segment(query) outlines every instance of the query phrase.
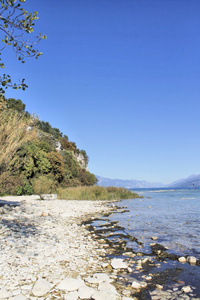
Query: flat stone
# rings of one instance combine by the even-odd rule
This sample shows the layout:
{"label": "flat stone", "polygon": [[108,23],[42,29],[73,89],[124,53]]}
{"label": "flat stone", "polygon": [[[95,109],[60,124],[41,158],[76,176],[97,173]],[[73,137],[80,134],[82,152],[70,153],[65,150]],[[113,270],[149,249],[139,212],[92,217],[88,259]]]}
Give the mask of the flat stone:
{"label": "flat stone", "polygon": [[140,289],[141,288],[141,284],[139,282],[135,281],[133,281],[131,287],[132,285],[132,288],[136,289]]}
{"label": "flat stone", "polygon": [[111,260],[111,266],[115,269],[127,269],[128,267],[129,266],[125,263],[124,263],[123,259],[115,258]]}
{"label": "flat stone", "polygon": [[120,299],[119,296],[114,293],[111,292],[107,290],[105,291],[99,291],[95,292],[92,296],[92,299],[97,300],[118,300]]}
{"label": "flat stone", "polygon": [[23,295],[17,295],[11,298],[13,300],[26,300],[27,298]]}
{"label": "flat stone", "polygon": [[5,299],[11,297],[13,294],[11,292],[4,288],[1,288],[0,291],[0,299]]}
{"label": "flat stone", "polygon": [[65,278],[64,280],[59,283],[57,287],[58,289],[63,290],[70,292],[78,290],[79,288],[85,286],[84,281],[80,279],[69,278]]}
{"label": "flat stone", "polygon": [[40,297],[45,295],[46,294],[51,290],[52,286],[51,284],[42,278],[39,278],[36,282],[32,290],[32,294],[33,292],[34,296],[36,296]]}
{"label": "flat stone", "polygon": [[22,288],[20,289],[25,290],[31,290],[32,289],[32,285],[24,285],[20,287]]}
{"label": "flat stone", "polygon": [[81,287],[80,287],[78,291],[78,297],[81,299],[90,299],[91,297],[96,291],[95,289],[85,286]]}
{"label": "flat stone", "polygon": [[104,283],[100,283],[98,289],[101,291],[107,290],[112,292],[116,294],[118,294],[116,288],[111,284],[107,282],[102,282]]}
{"label": "flat stone", "polygon": [[109,282],[109,283],[113,281],[114,280],[110,278],[107,274],[103,273],[94,273],[92,277],[90,276],[86,278],[85,279],[86,282],[91,283],[99,284],[103,282]]}
{"label": "flat stone", "polygon": [[64,298],[66,300],[77,300],[79,296],[79,295],[78,291],[73,291],[75,292],[70,292],[65,295]]}
{"label": "flat stone", "polygon": [[189,293],[192,292],[192,288],[191,290],[190,286],[184,286],[184,288],[183,286],[181,290],[185,293]]}

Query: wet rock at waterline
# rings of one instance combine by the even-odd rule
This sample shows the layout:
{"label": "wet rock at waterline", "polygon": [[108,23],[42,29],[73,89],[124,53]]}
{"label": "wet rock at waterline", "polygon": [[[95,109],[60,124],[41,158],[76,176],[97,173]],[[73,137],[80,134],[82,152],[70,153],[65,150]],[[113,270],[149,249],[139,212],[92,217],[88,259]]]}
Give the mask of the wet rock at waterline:
{"label": "wet rock at waterline", "polygon": [[183,286],[181,290],[185,293],[189,293],[192,292],[192,288],[191,290],[190,286],[184,286],[184,288]]}
{"label": "wet rock at waterline", "polygon": [[128,265],[123,261],[124,260],[119,258],[115,258],[111,260],[111,265],[113,268],[114,269],[127,269],[128,267]]}
{"label": "wet rock at waterline", "polygon": [[191,265],[195,265],[197,261],[196,257],[192,256],[188,256],[187,258],[187,262],[191,264]]}
{"label": "wet rock at waterline", "polygon": [[187,261],[185,257],[179,257],[178,260],[179,262],[184,263]]}

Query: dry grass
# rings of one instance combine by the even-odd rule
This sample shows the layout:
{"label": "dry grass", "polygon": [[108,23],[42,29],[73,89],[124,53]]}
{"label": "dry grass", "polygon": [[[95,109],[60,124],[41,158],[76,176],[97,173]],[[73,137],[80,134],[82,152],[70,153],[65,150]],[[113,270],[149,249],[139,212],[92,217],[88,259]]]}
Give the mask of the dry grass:
{"label": "dry grass", "polygon": [[0,111],[0,150],[1,148],[0,155],[0,168],[4,166],[8,167],[14,155],[19,147],[24,143],[33,140],[36,136],[36,129],[30,129],[34,122],[34,118],[32,117],[29,119],[25,118],[24,114],[18,112],[10,109],[6,109],[1,102]]}
{"label": "dry grass", "polygon": [[62,199],[73,200],[111,200],[130,199],[138,198],[141,197],[137,194],[131,191],[124,188],[110,187],[90,186],[83,186],[81,187],[62,188],[58,188],[58,198]]}

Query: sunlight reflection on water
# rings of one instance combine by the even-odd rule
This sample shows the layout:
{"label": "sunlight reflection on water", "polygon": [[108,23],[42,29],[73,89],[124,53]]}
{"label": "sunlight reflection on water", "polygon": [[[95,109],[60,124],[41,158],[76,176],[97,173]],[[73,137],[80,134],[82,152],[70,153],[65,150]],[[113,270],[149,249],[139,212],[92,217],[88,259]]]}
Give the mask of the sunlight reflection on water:
{"label": "sunlight reflection on water", "polygon": [[[184,255],[193,255],[200,259],[200,242],[199,238],[200,226],[199,218],[200,214],[200,190],[142,190],[138,192],[145,197],[143,199],[124,200],[118,203],[121,206],[126,206],[130,211],[122,214],[117,213],[110,217],[113,220],[117,220],[121,226],[125,227],[126,232],[137,238],[142,242],[146,245],[146,250],[148,253],[148,245],[152,242],[151,237],[156,236],[158,237],[157,242],[170,249],[169,252]],[[128,246],[134,247],[131,242]]]}

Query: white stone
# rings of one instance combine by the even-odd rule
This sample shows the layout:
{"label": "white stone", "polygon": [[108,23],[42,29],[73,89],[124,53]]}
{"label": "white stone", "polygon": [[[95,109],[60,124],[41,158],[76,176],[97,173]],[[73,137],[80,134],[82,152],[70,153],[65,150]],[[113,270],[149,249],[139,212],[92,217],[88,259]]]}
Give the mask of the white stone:
{"label": "white stone", "polygon": [[31,290],[32,289],[32,285],[24,285],[20,287],[22,288],[20,289],[25,290]]}
{"label": "white stone", "polygon": [[159,284],[156,284],[156,288],[159,290],[162,290],[163,288],[163,286]]}
{"label": "white stone", "polygon": [[11,300],[26,300],[27,298],[23,295],[17,295],[13,297],[12,296]]}
{"label": "white stone", "polygon": [[0,291],[0,299],[5,299],[11,297],[13,294],[11,292],[4,288],[1,288]]}
{"label": "white stone", "polygon": [[19,295],[21,292],[21,290],[19,289],[15,289],[17,290],[13,290],[13,296]]}
{"label": "white stone", "polygon": [[36,282],[32,290],[32,292],[35,296],[39,296],[39,297],[43,296],[49,292],[51,290],[52,286],[51,284],[42,278],[39,278]]}
{"label": "white stone", "polygon": [[101,291],[107,290],[112,292],[116,294],[117,294],[117,291],[115,287],[111,284],[107,282],[102,282],[104,283],[100,283],[98,289]]}
{"label": "white stone", "polygon": [[119,296],[114,293],[111,292],[106,290],[107,291],[100,291],[96,292],[92,295],[92,299],[97,300],[118,300],[119,298]]}
{"label": "white stone", "polygon": [[122,299],[123,300],[133,300],[133,298],[123,296]]}
{"label": "white stone", "polygon": [[189,293],[192,292],[192,288],[191,290],[190,286],[184,286],[184,288],[183,286],[181,290],[185,293]]}
{"label": "white stone", "polygon": [[141,288],[141,284],[139,282],[135,281],[132,282],[132,287],[135,289],[140,289]]}
{"label": "white stone", "polygon": [[188,258],[187,256],[187,261],[191,264],[196,264],[197,259],[195,259],[197,258],[193,256],[189,256]]}
{"label": "white stone", "polygon": [[127,269],[129,273],[132,273],[133,271],[131,267],[128,267]]}
{"label": "white stone", "polygon": [[40,196],[42,200],[56,200],[57,198],[57,194],[41,194]]}
{"label": "white stone", "polygon": [[186,258],[184,257],[179,257],[178,260],[179,262],[184,263],[186,262]]}
{"label": "white stone", "polygon": [[93,283],[98,284],[104,282],[109,282],[109,283],[113,281],[114,280],[110,278],[107,274],[103,273],[94,273],[92,277],[90,276],[86,278],[85,277],[85,281],[89,283]]}
{"label": "white stone", "polygon": [[85,286],[84,287],[80,287],[78,291],[78,297],[81,299],[87,299],[91,298],[91,297],[96,291],[92,288]]}
{"label": "white stone", "polygon": [[152,276],[147,276],[145,279],[148,281],[152,280]]}
{"label": "white stone", "polygon": [[73,291],[75,292],[70,292],[65,295],[64,298],[66,300],[77,300],[79,295],[78,291]]}
{"label": "white stone", "polygon": [[128,267],[129,266],[125,263],[124,263],[123,259],[115,258],[111,260],[111,266],[115,269],[127,269]]}
{"label": "white stone", "polygon": [[64,290],[70,292],[78,290],[79,288],[85,286],[84,281],[80,279],[69,278],[65,278],[64,280],[59,283],[61,284],[58,284],[57,288],[61,290]]}

